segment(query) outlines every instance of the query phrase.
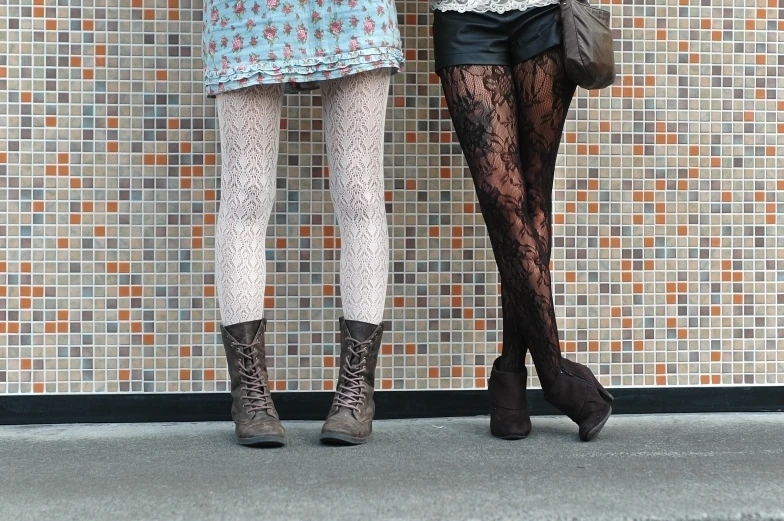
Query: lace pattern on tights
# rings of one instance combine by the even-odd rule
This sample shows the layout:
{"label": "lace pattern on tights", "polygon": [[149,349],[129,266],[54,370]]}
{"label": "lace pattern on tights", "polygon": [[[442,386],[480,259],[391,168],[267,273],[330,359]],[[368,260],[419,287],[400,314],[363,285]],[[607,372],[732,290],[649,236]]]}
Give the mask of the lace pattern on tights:
{"label": "lace pattern on tights", "polygon": [[554,47],[513,68],[502,66],[459,66],[442,69],[440,75],[454,126],[468,163],[494,252],[502,283],[504,346],[501,369],[518,373],[524,365],[526,348],[530,351],[543,386],[547,389],[559,374],[561,357],[550,277],[552,192],[555,163],[567,112],[575,87],[564,74],[562,48]]}
{"label": "lace pattern on tights", "polygon": [[[322,83],[326,148],[331,172],[330,189],[341,232],[341,291],[344,315],[348,319],[376,324],[382,321],[388,274],[388,234],[384,201],[383,156],[384,125],[390,73],[389,69],[379,69]],[[262,319],[266,278],[265,245],[266,232],[275,197],[280,115],[283,90],[282,85],[259,85],[217,95],[222,154],[221,203],[216,229],[216,280],[223,323],[227,325]]]}

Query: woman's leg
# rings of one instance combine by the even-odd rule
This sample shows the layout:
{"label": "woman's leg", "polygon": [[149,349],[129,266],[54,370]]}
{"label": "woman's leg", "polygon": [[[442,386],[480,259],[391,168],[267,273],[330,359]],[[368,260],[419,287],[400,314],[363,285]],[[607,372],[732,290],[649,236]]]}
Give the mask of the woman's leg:
{"label": "woman's leg", "polygon": [[363,444],[370,436],[375,408],[373,397],[375,370],[383,330],[382,326],[389,266],[388,235],[384,197],[383,160],[384,128],[390,77],[389,70],[380,69],[326,82],[322,86],[324,109],[324,126],[329,163],[331,193],[342,239],[341,262],[341,288],[344,316],[340,321],[341,341],[340,370],[332,408],[322,429],[321,441],[334,444]]}
{"label": "woman's leg", "polygon": [[266,271],[265,258],[265,235],[274,200],[282,92],[280,85],[250,87],[217,95],[217,104],[221,143],[222,170],[220,207],[216,229],[216,279],[223,324],[221,330],[231,383],[232,411],[237,441],[242,445],[279,446],[285,444],[285,433],[271,398],[268,379],[264,336],[267,322],[262,318]]}
{"label": "woman's leg", "polygon": [[[527,200],[529,191],[521,162],[519,112],[513,72],[508,66],[450,66],[440,71],[446,98],[455,128],[471,172],[502,280],[504,319],[504,352],[497,366],[500,371],[523,372],[526,343],[530,347],[543,387],[547,390],[561,370],[552,348],[560,358],[558,332],[553,311],[549,266],[549,252],[541,238]],[[545,182],[540,176],[532,182]]]}
{"label": "woman's leg", "polygon": [[324,110],[324,130],[330,170],[330,188],[342,240],[340,281],[344,316],[348,320],[380,324],[383,318],[389,269],[389,242],[384,197],[383,157],[384,141],[384,130],[390,75],[388,69],[380,69],[326,82],[322,86]]}
{"label": "woman's leg", "polygon": [[532,231],[538,236],[542,278],[541,285],[542,298],[536,300],[532,298],[525,304],[516,308],[522,321],[535,324],[538,329],[549,332],[540,336],[537,342],[531,344],[531,354],[544,389],[549,389],[561,369],[561,353],[558,338],[549,267],[552,248],[552,191],[556,160],[569,106],[575,90],[575,84],[566,76],[562,48],[558,46],[546,50],[534,57],[514,67],[513,73],[517,96],[520,154],[526,197],[526,211]]}
{"label": "woman's leg", "polygon": [[273,208],[276,189],[276,172],[279,143],[282,90],[281,85],[259,85],[217,95],[217,108],[220,131],[222,166],[220,207],[216,228],[216,282],[223,325],[229,325],[262,319],[263,307],[266,277],[265,240],[268,221]]}

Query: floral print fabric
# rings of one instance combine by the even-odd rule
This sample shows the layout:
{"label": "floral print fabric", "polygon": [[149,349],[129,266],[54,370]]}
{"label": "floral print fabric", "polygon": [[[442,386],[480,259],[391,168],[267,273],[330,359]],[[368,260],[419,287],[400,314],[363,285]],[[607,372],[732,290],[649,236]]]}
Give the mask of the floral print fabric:
{"label": "floral print fabric", "polygon": [[394,0],[204,0],[202,47],[205,86],[208,96],[254,84],[285,83],[290,91],[314,88],[317,82],[379,68],[390,68],[394,71],[402,67],[403,58]]}

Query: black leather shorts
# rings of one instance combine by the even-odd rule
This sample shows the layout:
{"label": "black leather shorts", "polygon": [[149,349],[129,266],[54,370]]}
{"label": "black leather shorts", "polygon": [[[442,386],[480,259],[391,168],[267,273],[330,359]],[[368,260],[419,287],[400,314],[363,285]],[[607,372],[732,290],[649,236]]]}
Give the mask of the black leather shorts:
{"label": "black leather shorts", "polygon": [[512,11],[500,14],[489,12],[481,13],[477,12],[435,11],[433,26],[435,65],[437,71],[445,67],[460,65],[501,65],[514,66],[531,58],[551,47],[560,45],[562,41],[559,4],[555,4],[521,11]]}

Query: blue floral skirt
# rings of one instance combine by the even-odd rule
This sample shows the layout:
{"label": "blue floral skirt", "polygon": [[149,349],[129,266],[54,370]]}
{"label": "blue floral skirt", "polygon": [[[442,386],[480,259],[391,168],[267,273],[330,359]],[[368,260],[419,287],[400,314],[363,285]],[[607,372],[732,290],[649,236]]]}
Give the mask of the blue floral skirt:
{"label": "blue floral skirt", "polygon": [[288,91],[314,89],[319,81],[337,78],[379,68],[401,69],[404,61],[394,0],[204,0],[202,47],[205,87],[208,96],[256,84],[286,84]]}

